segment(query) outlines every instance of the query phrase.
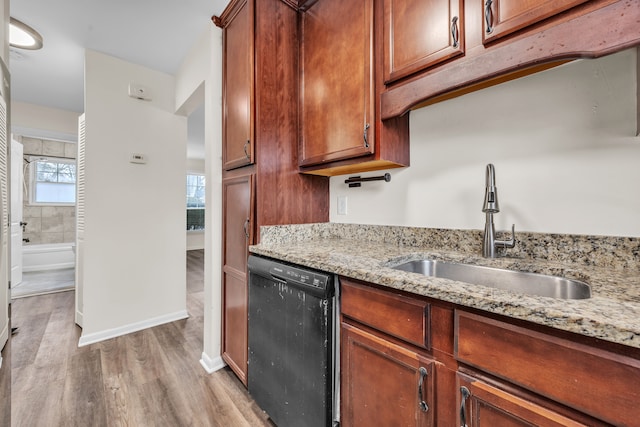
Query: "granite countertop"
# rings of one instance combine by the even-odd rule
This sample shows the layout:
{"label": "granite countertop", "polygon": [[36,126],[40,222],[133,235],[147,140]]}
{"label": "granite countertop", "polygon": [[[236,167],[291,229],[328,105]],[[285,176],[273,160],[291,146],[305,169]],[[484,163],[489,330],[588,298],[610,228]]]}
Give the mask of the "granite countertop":
{"label": "granite countertop", "polygon": [[[486,259],[480,255],[482,232],[475,230],[451,230],[405,227],[325,223],[261,227],[261,244],[250,247],[250,252],[407,292],[532,322],[633,347],[640,348],[640,238],[587,236],[531,233],[516,233],[517,245],[502,258]],[[534,296],[396,270],[391,267],[407,261],[429,258],[554,275],[580,280],[590,284],[592,298],[580,300],[568,300]]]}

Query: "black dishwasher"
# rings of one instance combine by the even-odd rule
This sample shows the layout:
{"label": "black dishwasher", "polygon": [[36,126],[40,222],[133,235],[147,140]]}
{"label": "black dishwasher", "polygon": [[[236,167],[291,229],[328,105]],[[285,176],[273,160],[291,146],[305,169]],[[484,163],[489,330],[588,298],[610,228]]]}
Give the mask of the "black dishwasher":
{"label": "black dishwasher", "polygon": [[293,427],[332,426],[337,416],[337,377],[336,327],[336,313],[335,280],[333,275],[262,257],[251,255],[248,260],[249,280],[248,338],[248,390],[258,404],[278,427]]}

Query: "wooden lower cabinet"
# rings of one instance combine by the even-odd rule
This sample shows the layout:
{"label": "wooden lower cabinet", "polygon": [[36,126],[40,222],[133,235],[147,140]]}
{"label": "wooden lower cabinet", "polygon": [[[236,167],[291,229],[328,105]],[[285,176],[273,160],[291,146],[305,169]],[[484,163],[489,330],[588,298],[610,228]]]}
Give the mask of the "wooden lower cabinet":
{"label": "wooden lower cabinet", "polygon": [[601,348],[596,340],[591,340],[590,346],[578,341],[581,337],[563,337],[551,330],[534,330],[535,325],[516,325],[511,319],[493,318],[483,314],[456,310],[455,314],[456,358],[461,364],[524,389],[537,396],[543,396],[550,401],[609,424],[588,423],[592,425],[640,426],[640,412],[635,409],[640,398],[640,360],[637,352],[632,348],[614,351]]}
{"label": "wooden lower cabinet", "polygon": [[635,409],[640,398],[640,351],[635,349],[475,310],[471,311],[445,302],[341,277],[341,417],[343,426],[361,427],[378,426],[500,427],[621,426],[640,426],[640,412]]}
{"label": "wooden lower cabinet", "polygon": [[237,276],[232,272],[223,272],[223,284],[224,323],[223,346],[223,357],[225,361],[236,374],[242,382],[246,384],[247,378],[248,342],[247,318],[248,292],[247,284],[245,275]]}
{"label": "wooden lower cabinet", "polygon": [[457,377],[458,393],[458,399],[460,410],[457,425],[468,427],[529,427],[533,426],[548,427],[570,427],[602,425],[603,424],[590,422],[587,424],[577,421],[553,410],[539,405],[533,402],[533,396],[518,396],[474,377],[459,373]]}
{"label": "wooden lower cabinet", "polygon": [[457,365],[453,357],[453,310],[449,305],[431,300],[389,290],[355,280],[340,277],[341,295],[341,425],[354,427],[439,426],[451,427],[455,421],[457,407],[455,399]]}
{"label": "wooden lower cabinet", "polygon": [[411,349],[400,346],[375,335],[343,322],[341,329],[342,374],[341,379],[342,406],[341,410],[342,426],[346,427],[391,426],[415,426],[426,427],[435,425],[435,389],[436,361]]}
{"label": "wooden lower cabinet", "polygon": [[[223,111],[222,210],[223,214],[222,249],[222,357],[243,383],[247,385],[247,304],[248,286],[247,261],[249,245],[260,243],[260,226],[327,222],[329,218],[329,180],[325,177],[298,174],[298,38],[298,14],[292,3],[279,0],[232,0],[220,16],[212,19],[223,31]],[[217,231],[211,230],[215,238]]]}
{"label": "wooden lower cabinet", "polygon": [[223,334],[222,357],[244,384],[247,382],[247,359],[248,355],[247,340],[247,307],[248,303],[247,270],[248,246],[253,240],[253,211],[254,177],[252,173],[223,179],[223,245],[222,288]]}

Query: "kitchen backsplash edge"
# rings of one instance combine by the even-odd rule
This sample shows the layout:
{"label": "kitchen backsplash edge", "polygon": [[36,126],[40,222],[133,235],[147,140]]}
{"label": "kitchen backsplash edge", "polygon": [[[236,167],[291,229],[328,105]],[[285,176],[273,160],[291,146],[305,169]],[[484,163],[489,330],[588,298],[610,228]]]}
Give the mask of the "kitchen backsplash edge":
{"label": "kitchen backsplash edge", "polygon": [[[271,226],[262,226],[260,232],[261,244],[278,244],[321,239],[340,239],[391,244],[408,247],[440,249],[455,252],[480,255],[482,244],[482,230],[467,230],[378,225],[330,223],[314,223]],[[578,235],[516,232],[516,248],[507,250],[510,258],[528,258],[538,260],[613,269],[637,269],[640,265],[640,238],[630,237]]]}

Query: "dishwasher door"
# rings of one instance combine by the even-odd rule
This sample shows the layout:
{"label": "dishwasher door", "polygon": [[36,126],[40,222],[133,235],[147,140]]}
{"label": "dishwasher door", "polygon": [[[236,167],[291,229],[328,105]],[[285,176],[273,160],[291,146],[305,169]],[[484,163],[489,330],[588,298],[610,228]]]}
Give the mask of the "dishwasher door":
{"label": "dishwasher door", "polygon": [[335,308],[334,287],[334,276],[282,263],[253,255],[249,257],[248,364],[248,389],[250,394],[278,427],[326,427],[332,425],[334,379],[334,312]]}

